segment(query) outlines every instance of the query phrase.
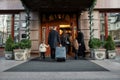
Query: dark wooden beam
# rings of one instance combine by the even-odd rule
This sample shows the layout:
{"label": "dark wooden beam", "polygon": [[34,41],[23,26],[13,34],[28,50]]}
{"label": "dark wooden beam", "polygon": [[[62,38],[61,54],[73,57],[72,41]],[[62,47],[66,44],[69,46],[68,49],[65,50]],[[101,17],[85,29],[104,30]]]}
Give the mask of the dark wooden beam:
{"label": "dark wooden beam", "polygon": [[34,10],[43,10],[43,9],[47,11],[47,10],[51,9],[56,11],[56,9],[62,11],[60,10],[64,10],[65,9],[71,11],[69,10],[74,11],[74,9],[77,10],[83,10],[90,7],[92,5],[93,1],[94,0],[30,0],[32,1],[28,0],[22,0],[25,6],[26,5],[29,9]]}
{"label": "dark wooden beam", "polygon": [[120,9],[116,8],[117,9],[110,9],[104,8],[106,9],[95,9],[93,10],[97,10],[102,13],[106,12],[109,13],[109,12],[112,13],[110,12],[119,13],[120,11]]}
{"label": "dark wooden beam", "polygon": [[21,11],[25,11],[23,10],[0,10],[0,14],[19,14]]}

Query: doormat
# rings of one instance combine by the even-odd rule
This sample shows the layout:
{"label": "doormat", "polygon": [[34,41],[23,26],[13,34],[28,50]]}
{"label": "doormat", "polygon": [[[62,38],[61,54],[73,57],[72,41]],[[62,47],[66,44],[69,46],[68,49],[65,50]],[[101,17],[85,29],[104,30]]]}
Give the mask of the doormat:
{"label": "doormat", "polygon": [[59,62],[49,59],[41,60],[40,58],[37,58],[33,59],[27,62],[21,64],[9,69],[4,71],[5,72],[73,72],[88,71],[110,71],[102,67],[97,64],[94,63],[89,60],[79,60],[81,59],[77,60],[67,60],[64,62]]}

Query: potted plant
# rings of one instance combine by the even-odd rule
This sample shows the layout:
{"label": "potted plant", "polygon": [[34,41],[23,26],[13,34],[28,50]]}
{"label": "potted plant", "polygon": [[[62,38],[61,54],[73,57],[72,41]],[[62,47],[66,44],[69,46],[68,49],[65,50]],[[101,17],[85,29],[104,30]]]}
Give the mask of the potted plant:
{"label": "potted plant", "polygon": [[14,42],[11,36],[11,34],[7,39],[5,45],[5,58],[9,60],[9,59],[13,59],[13,46]]}
{"label": "potted plant", "polygon": [[[28,39],[24,39],[22,40],[18,43],[14,44],[14,50],[15,56],[15,60],[26,60],[31,57],[30,56],[31,48],[30,50],[31,46],[31,41]],[[19,47],[18,48],[18,46],[19,46]]]}
{"label": "potted plant", "polygon": [[96,59],[105,59],[105,49],[102,48],[102,45],[105,43],[101,41],[101,40],[97,38],[93,38],[91,39],[90,39],[89,43],[90,51],[91,55],[90,53],[91,57],[91,58]]}
{"label": "potted plant", "polygon": [[108,58],[112,59],[116,57],[115,44],[115,43],[110,35],[109,35],[105,42],[105,46],[107,57]]}
{"label": "potted plant", "polygon": [[23,39],[22,41],[21,39],[21,46],[20,47],[25,49],[26,48],[30,49],[31,47],[31,40],[27,39]]}
{"label": "potted plant", "polygon": [[92,38],[89,42],[89,46],[90,48],[97,49],[101,47],[101,43],[100,39],[96,38]]}
{"label": "potted plant", "polygon": [[[31,40],[27,39],[23,39],[22,41],[21,39],[21,46],[24,50],[25,48],[25,50],[27,53],[27,57],[30,58],[31,46]],[[23,44],[23,48],[22,46]]]}

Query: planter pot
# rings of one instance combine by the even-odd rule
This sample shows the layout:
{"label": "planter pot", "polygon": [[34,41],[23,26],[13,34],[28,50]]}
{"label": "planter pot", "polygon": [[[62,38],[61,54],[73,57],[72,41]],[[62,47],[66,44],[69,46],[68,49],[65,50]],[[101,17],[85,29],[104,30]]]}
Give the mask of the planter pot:
{"label": "planter pot", "polygon": [[16,49],[18,50],[14,50],[15,57],[14,55],[15,59],[16,60],[21,61],[22,60],[26,60],[26,54],[24,53],[24,49]]}
{"label": "planter pot", "polygon": [[116,51],[114,50],[110,50],[106,51],[107,53],[107,58],[110,59],[115,59],[116,55]]}
{"label": "planter pot", "polygon": [[20,61],[18,60],[22,61],[20,60],[26,60],[30,58],[30,51],[32,50],[28,49],[16,49],[15,51],[14,49],[15,59],[16,60]]}
{"label": "planter pot", "polygon": [[103,49],[91,49],[91,58],[97,60],[102,60],[106,58],[106,54],[105,51],[107,50]]}
{"label": "planter pot", "polygon": [[94,49],[92,47],[90,50],[90,57],[93,58],[94,58]]}
{"label": "planter pot", "polygon": [[30,52],[31,54],[31,49],[25,49],[25,50],[27,54],[27,58],[29,59],[31,57]]}
{"label": "planter pot", "polygon": [[4,51],[5,55],[5,59],[10,60],[12,60],[14,56],[13,55],[13,51]]}

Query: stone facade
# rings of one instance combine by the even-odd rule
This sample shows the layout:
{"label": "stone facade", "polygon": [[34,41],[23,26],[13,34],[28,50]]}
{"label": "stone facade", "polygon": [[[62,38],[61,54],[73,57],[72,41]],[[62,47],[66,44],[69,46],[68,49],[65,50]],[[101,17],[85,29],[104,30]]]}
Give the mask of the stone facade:
{"label": "stone facade", "polygon": [[[100,38],[100,12],[98,12],[102,10],[115,9],[116,11],[119,10],[120,6],[119,3],[120,5],[120,0],[97,0],[97,3],[95,7],[95,11],[93,12],[94,18],[93,23],[94,23],[93,27],[94,25],[94,36],[98,38]],[[23,10],[24,10],[24,8],[21,2],[19,1],[21,0],[0,0],[1,1],[0,4],[0,13],[4,13],[9,12],[12,14],[13,14],[15,13],[11,11],[19,11],[20,17],[20,34],[21,36],[24,32],[25,34],[24,26],[25,22],[25,18],[26,14]],[[42,28],[40,21],[41,23],[39,11],[37,12],[32,11],[30,14],[31,18],[30,24],[29,28],[30,26],[30,38],[32,41],[32,51],[34,52],[38,52],[38,47],[41,39],[41,35],[40,35],[42,31],[41,30],[41,26]],[[88,50],[88,43],[90,35],[88,34],[90,34],[89,29],[89,20],[88,16],[89,16],[87,11],[83,11],[78,19],[78,25],[81,30],[84,34],[85,38],[85,44]],[[20,35],[20,39],[22,39],[21,37]]]}

